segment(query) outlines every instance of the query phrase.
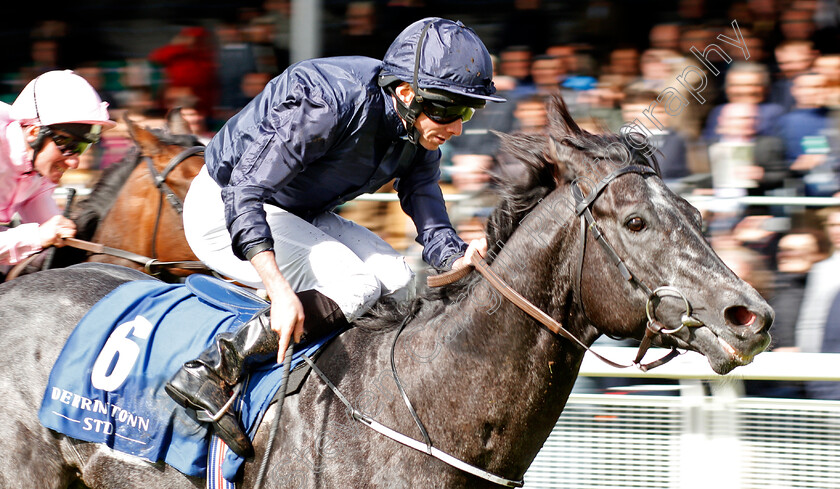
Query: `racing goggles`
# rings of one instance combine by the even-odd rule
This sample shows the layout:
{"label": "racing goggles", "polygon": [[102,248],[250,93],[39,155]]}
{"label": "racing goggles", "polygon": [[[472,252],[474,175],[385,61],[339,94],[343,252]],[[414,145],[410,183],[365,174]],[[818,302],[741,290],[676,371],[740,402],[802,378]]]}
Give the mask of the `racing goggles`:
{"label": "racing goggles", "polygon": [[81,155],[94,143],[78,139],[74,137],[58,133],[52,130],[48,130],[48,133],[60,151],[62,152],[63,156],[68,157],[75,155]]}
{"label": "racing goggles", "polygon": [[446,105],[431,101],[425,101],[423,104],[423,113],[434,122],[438,124],[450,124],[460,119],[463,123],[470,120],[475,112],[475,108],[463,105]]}

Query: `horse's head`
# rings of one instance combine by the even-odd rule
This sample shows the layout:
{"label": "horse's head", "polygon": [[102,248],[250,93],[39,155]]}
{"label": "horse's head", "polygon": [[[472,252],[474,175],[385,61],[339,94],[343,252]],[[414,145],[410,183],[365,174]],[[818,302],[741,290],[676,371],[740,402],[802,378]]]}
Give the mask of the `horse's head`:
{"label": "horse's head", "polygon": [[166,180],[166,184],[172,189],[179,199],[183,199],[193,178],[197,175],[204,163],[202,151],[188,151],[203,145],[199,140],[190,130],[189,125],[180,113],[180,109],[173,109],[167,113],[165,126],[160,129],[150,129],[144,128],[127,117],[125,119],[131,138],[137,146],[142,157],[150,159],[156,171]]}
{"label": "horse's head", "polygon": [[529,183],[510,189],[506,204],[497,209],[487,229],[492,244],[518,236],[493,236],[493,230],[513,226],[526,229],[518,238],[532,241],[528,252],[554,262],[554,273],[575,276],[573,285],[557,283],[553,294],[567,297],[573,305],[565,319],[589,342],[600,334],[641,339],[648,327],[659,331],[653,340],[656,344],[694,350],[706,355],[714,371],[725,374],[737,366],[748,363],[770,343],[768,331],[773,319],[773,311],[755,289],[735,275],[714,252],[702,235],[700,214],[694,207],[668,189],[659,177],[655,159],[646,157],[650,149],[642,140],[616,135],[596,135],[585,132],[573,120],[559,97],[552,103],[549,136],[504,136],[503,144],[508,153],[528,165]]}

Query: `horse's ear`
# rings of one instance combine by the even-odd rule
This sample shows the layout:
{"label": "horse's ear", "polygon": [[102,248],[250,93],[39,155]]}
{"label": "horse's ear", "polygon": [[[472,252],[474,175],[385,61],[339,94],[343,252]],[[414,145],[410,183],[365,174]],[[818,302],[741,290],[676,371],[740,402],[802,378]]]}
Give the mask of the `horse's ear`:
{"label": "horse's ear", "polygon": [[142,127],[133,121],[126,115],[124,119],[126,123],[132,139],[139,147],[142,154],[149,156],[157,154],[160,152],[160,139],[150,131]]}
{"label": "horse's ear", "polygon": [[567,135],[578,135],[583,131],[573,119],[561,95],[554,95],[548,104],[549,130],[550,134],[560,137]]}
{"label": "horse's ear", "polygon": [[193,133],[188,123],[181,113],[181,107],[175,107],[166,113],[166,123],[170,133],[177,135],[182,135],[193,134]]}

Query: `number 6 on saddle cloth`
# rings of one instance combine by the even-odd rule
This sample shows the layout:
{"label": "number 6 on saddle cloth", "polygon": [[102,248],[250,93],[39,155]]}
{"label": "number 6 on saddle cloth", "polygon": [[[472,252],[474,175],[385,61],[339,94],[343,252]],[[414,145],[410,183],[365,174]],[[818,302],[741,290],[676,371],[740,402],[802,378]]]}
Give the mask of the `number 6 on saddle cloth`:
{"label": "number 6 on saddle cloth", "polygon": [[[199,422],[165,393],[164,385],[181,366],[211,345],[219,333],[236,330],[257,314],[266,313],[268,303],[254,295],[212,277],[197,274],[189,276],[184,284],[167,284],[153,279],[128,282],[113,291],[90,310],[70,336],[52,370],[39,413],[40,422],[48,428],[80,440],[105,444],[114,449],[155,462],[162,460],[183,473],[192,476],[205,476],[211,430],[208,424]],[[282,365],[270,364],[253,369],[234,408],[239,412],[240,420],[252,439],[265,411],[282,382]],[[336,330],[321,338],[310,338],[296,347],[291,368],[303,363],[302,356],[315,354],[343,330]],[[229,452],[223,468],[226,479],[234,477],[244,459]]]}

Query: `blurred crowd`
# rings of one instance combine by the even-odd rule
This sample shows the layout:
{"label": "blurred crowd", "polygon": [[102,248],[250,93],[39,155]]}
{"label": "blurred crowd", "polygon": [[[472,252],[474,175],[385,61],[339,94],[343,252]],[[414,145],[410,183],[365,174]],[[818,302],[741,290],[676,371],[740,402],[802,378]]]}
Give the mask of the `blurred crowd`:
{"label": "blurred crowd", "polygon": [[[510,171],[492,131],[538,133],[547,128],[546,100],[561,94],[580,126],[592,132],[621,132],[630,122],[654,144],[665,183],[703,210],[709,240],[725,262],[763,294],[777,310],[772,349],[840,353],[840,208],[801,204],[790,197],[840,197],[840,4],[834,0],[675,0],[668,2],[599,0],[560,2],[533,0],[439,3],[413,0],[324,2],[323,56],[362,55],[380,58],[400,29],[429,14],[461,20],[478,32],[495,58],[495,84],[508,103],[489,105],[465,125],[463,134],[444,145],[443,189],[453,199],[452,218],[465,241],[482,233],[485,218],[495,202],[492,190]],[[64,59],[61,51],[73,42],[70,26],[64,21],[40,21],[31,31],[29,60],[4,75],[2,97],[9,103],[25,84],[40,73],[57,68],[70,68],[88,79],[110,105],[118,121],[126,115],[153,126],[170,107],[182,107],[194,128],[205,140],[289,64],[291,6],[289,0],[270,0],[239,8],[233,18],[203,19],[171,26],[169,38],[123,59]],[[382,235],[398,250],[413,253],[413,230],[395,202],[386,199],[349,203],[341,212]],[[131,143],[120,127],[108,133],[77,174],[64,177],[67,185],[88,185],[98,172],[121,158]],[[747,386],[751,394],[840,399],[840,383],[753,383]],[[394,192],[388,185],[380,193]]]}

